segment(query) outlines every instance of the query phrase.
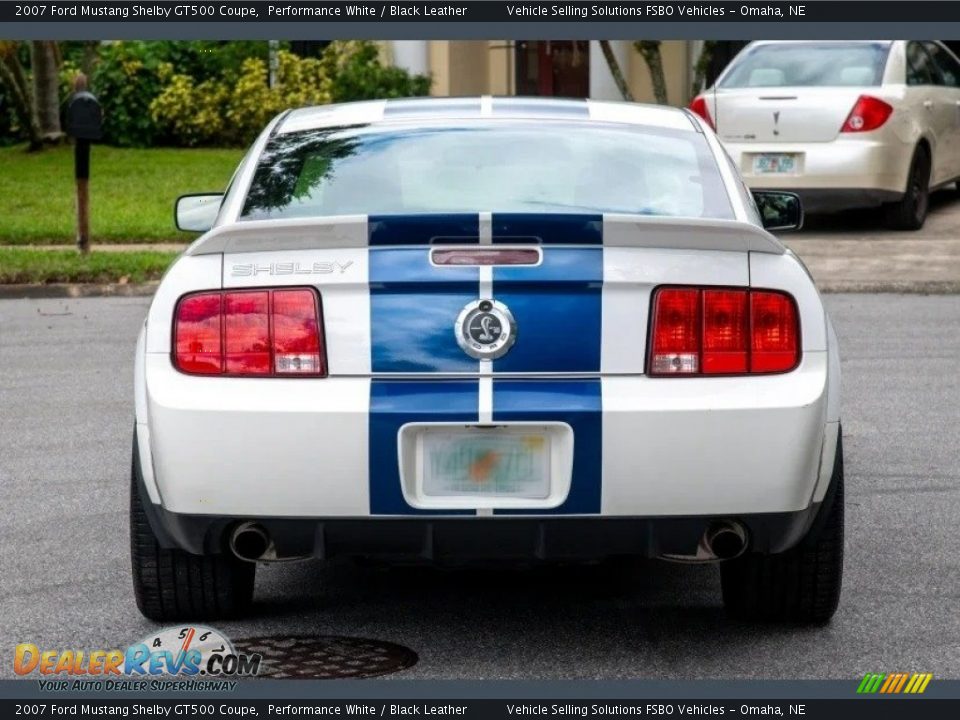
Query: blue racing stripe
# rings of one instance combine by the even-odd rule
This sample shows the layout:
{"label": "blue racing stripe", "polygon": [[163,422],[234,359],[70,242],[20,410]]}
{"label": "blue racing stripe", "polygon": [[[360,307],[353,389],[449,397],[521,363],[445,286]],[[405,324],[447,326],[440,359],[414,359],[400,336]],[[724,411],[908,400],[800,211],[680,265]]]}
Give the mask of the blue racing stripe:
{"label": "blue racing stripe", "polygon": [[430,511],[414,508],[407,504],[403,496],[399,469],[397,443],[399,430],[404,424],[412,422],[477,422],[480,383],[476,380],[444,380],[436,381],[376,380],[371,381],[369,432],[369,480],[370,514],[375,515],[442,514],[447,515],[475,514],[473,511]]}
{"label": "blue racing stripe", "polygon": [[603,245],[603,214],[560,214],[494,213],[492,217],[493,243],[497,244],[516,243],[529,243],[575,245]]}
{"label": "blue racing stripe", "polygon": [[430,264],[428,247],[370,248],[371,362],[373,372],[468,372],[477,372],[479,365],[477,360],[466,355],[456,342],[453,324],[463,307],[478,297],[479,269],[475,267],[437,267]]}
{"label": "blue racing stripe", "polygon": [[450,244],[474,244],[479,242],[479,215],[475,213],[456,213],[451,214],[377,215],[369,215],[368,220],[368,241],[370,246]]}
{"label": "blue racing stripe", "polygon": [[554,510],[518,511],[495,511],[499,514],[598,514],[601,510],[602,474],[602,412],[601,383],[599,379],[578,380],[493,380],[493,420],[504,422],[529,421],[556,421],[568,423],[574,432],[574,453],[571,489],[565,502]]}
{"label": "blue racing stripe", "polygon": [[507,305],[516,320],[517,338],[515,345],[505,356],[493,362],[494,372],[567,372],[578,373],[599,372],[601,355],[603,248],[544,247],[542,265],[535,267],[496,267],[493,272],[493,297]]}

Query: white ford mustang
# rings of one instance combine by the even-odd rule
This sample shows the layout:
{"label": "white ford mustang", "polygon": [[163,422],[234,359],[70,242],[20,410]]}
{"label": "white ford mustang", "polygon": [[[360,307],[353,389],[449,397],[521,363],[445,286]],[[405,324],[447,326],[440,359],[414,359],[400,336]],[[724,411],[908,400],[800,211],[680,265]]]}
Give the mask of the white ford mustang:
{"label": "white ford mustang", "polygon": [[205,233],[176,261],[159,286],[138,342],[131,512],[133,580],[140,611],[157,621],[242,614],[252,599],[256,563],[282,559],[369,556],[443,561],[481,558],[594,559],[622,555],[721,563],[724,603],[732,614],[746,618],[825,622],[837,608],[842,574],[843,492],[838,342],[814,284],[799,260],[763,227],[799,225],[797,197],[782,193],[750,194],[706,123],[689,111],[629,104],[488,98],[378,101],[293,110],[276,117],[255,142],[223,195],[187,196],[178,200],[178,225]]}

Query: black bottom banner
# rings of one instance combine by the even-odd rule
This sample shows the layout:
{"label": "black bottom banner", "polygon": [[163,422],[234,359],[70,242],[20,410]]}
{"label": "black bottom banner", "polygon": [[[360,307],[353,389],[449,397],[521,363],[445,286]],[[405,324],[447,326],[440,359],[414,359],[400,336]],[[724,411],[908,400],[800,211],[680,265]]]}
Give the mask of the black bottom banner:
{"label": "black bottom banner", "polygon": [[174,718],[191,717],[284,718],[319,717],[438,717],[504,720],[514,718],[600,718],[641,717],[672,718],[701,717],[797,717],[823,719],[864,717],[872,720],[934,718],[957,718],[960,714],[960,700],[907,698],[869,698],[798,700],[669,700],[537,700],[387,700],[272,700],[154,699],[144,700],[99,698],[40,701],[0,700],[0,717],[80,718],[108,716]]}

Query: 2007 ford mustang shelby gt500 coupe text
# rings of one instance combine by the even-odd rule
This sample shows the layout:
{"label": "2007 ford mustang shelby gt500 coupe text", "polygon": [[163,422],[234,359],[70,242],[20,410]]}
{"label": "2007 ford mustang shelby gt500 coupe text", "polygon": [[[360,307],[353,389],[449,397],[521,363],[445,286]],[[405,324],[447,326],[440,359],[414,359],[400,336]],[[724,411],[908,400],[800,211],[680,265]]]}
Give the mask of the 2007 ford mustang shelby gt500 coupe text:
{"label": "2007 ford mustang shelby gt500 coupe text", "polygon": [[707,124],[687,110],[601,102],[478,98],[378,101],[293,110],[276,117],[255,142],[223,195],[187,196],[177,201],[178,226],[204,232],[171,267],[155,295],[136,351],[136,408],[131,513],[134,590],[142,613],[159,620],[237,615],[251,602],[257,561],[354,556],[460,561],[478,558],[589,559],[626,555],[720,562],[727,611],[741,617],[823,622],[836,611],[842,571],[843,488],[837,339],[814,284],[798,259],[764,228],[797,226],[801,215],[795,195],[749,192]]}

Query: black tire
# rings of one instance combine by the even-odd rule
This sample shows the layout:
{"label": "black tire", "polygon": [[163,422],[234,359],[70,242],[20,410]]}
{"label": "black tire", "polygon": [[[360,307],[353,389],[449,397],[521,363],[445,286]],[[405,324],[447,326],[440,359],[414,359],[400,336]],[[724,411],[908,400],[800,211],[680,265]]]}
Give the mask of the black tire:
{"label": "black tire", "polygon": [[136,434],[134,435],[130,496],[130,532],[133,587],[138,608],[145,617],[156,621],[211,620],[238,616],[249,607],[254,593],[255,563],[241,561],[226,553],[198,556],[179,549],[166,549],[161,547],[144,510],[138,486],[142,485]]}
{"label": "black tire", "polygon": [[721,564],[722,591],[725,608],[730,615],[742,620],[812,624],[828,622],[837,609],[842,585],[844,533],[844,502],[842,437],[839,437],[831,484],[812,526],[797,546],[783,553],[767,555],[749,554]]}
{"label": "black tire", "polygon": [[913,157],[908,178],[906,192],[901,200],[884,206],[886,224],[891,229],[909,231],[919,230],[923,227],[929,210],[930,200],[930,192],[929,185],[931,169],[931,159],[929,151],[923,146],[918,146]]}

